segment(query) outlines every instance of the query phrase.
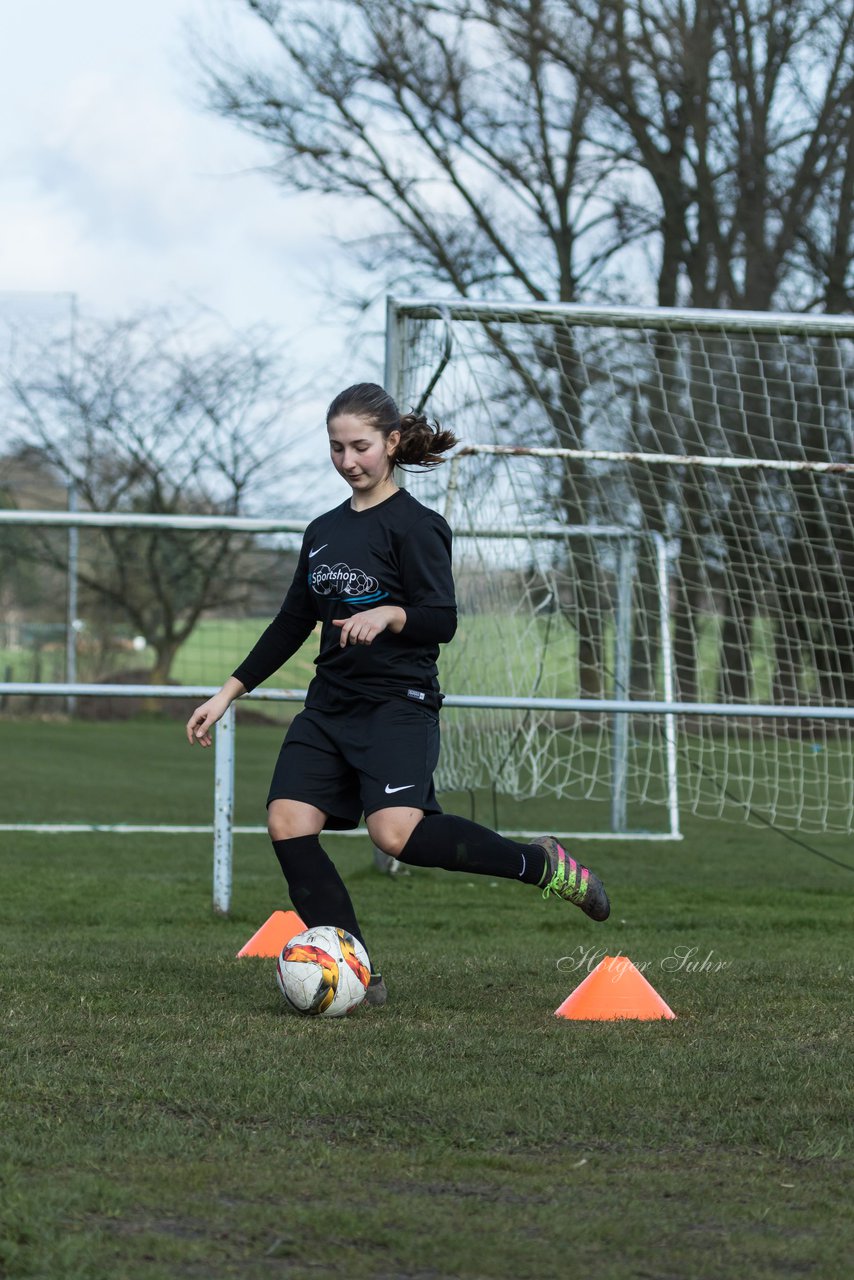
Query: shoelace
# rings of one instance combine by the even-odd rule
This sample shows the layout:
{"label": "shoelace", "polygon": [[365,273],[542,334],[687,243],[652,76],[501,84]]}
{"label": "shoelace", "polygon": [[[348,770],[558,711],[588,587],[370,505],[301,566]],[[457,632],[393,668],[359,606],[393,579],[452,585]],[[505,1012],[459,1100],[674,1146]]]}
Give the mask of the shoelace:
{"label": "shoelace", "polygon": [[587,883],[580,874],[581,869],[576,862],[564,853],[564,858],[558,862],[557,869],[543,889],[542,893],[543,899],[547,899],[552,894],[566,900],[562,891],[571,878],[576,881],[570,891],[570,900],[574,902],[581,902],[586,894]]}

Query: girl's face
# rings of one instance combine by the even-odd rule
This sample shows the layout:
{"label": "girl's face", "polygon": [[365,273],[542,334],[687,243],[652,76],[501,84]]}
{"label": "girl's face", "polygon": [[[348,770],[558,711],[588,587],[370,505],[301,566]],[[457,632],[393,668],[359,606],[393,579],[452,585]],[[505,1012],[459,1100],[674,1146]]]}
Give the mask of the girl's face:
{"label": "girl's face", "polygon": [[354,494],[370,494],[393,485],[391,459],[400,438],[400,431],[392,431],[387,438],[367,420],[354,415],[341,415],[331,420],[328,425],[331,458],[336,469],[353,489]]}

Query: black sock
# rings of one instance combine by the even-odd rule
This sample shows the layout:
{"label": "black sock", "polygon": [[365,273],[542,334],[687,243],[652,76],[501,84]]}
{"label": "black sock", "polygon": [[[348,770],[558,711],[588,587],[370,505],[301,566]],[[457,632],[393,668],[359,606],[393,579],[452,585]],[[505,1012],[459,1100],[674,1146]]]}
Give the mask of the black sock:
{"label": "black sock", "polygon": [[423,818],[413,831],[406,845],[397,858],[407,864],[514,879],[533,884],[541,884],[546,868],[546,855],[541,846],[515,842],[464,818],[446,814],[433,814]]}
{"label": "black sock", "polygon": [[308,927],[330,924],[345,930],[353,935],[367,948],[356,918],[349,894],[335,866],[321,846],[318,835],[311,835],[281,840],[273,840],[273,847],[288,884],[291,901],[295,910]]}

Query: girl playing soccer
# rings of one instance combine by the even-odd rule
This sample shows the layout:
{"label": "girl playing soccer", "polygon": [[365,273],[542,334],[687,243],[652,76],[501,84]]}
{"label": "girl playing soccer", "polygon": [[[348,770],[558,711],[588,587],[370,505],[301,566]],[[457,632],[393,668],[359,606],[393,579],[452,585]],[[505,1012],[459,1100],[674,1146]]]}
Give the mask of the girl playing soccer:
{"label": "girl playing soccer", "polygon": [[[295,908],[307,926],[334,924],[365,942],[346,887],[320,843],[320,832],[355,828],[363,812],[375,847],[407,864],[521,880],[572,903],[595,920],[605,920],[611,908],[601,880],[570,857],[553,837],[543,836],[528,844],[515,842],[466,819],[443,813],[436,799],[432,776],[438,760],[440,693],[437,672],[438,645],[451,641],[457,627],[450,530],[444,519],[395,484],[396,465],[435,466],[457,440],[416,413],[402,416],[392,398],[376,384],[357,384],[340,393],[328,408],[327,425],[332,463],[351,489],[350,499],[313,521],[305,531],[296,573],[278,615],[220,691],[194,711],[187,724],[188,742],[210,746],[212,728],[236,698],[263,682],[300,648],[319,620],[322,625],[317,667],[301,711],[288,729],[273,774],[267,804],[269,833]],[[384,1004],[387,990],[379,972],[373,971],[367,1002]]]}

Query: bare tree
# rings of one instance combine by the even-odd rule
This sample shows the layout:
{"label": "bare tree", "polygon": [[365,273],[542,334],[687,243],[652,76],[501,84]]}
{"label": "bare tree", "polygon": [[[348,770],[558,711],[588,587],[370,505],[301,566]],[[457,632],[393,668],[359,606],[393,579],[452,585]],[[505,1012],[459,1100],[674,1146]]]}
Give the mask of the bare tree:
{"label": "bare tree", "polygon": [[[657,303],[752,309],[849,306],[852,284],[854,0],[431,0],[329,0],[322,6],[301,0],[238,0],[267,38],[268,57],[235,49],[207,55],[201,67],[210,107],[269,145],[271,175],[285,190],[342,194],[380,213],[379,231],[353,246],[381,280],[475,296],[572,301],[617,295],[621,270],[638,277],[640,244],[654,256]],[[722,653],[730,665],[727,697],[748,697],[751,609],[743,530],[762,538],[749,483],[730,495],[725,575],[713,585],[705,532],[694,516],[723,499],[692,474],[677,484],[636,468],[631,480],[645,527],[673,531],[675,510],[684,552],[675,617],[679,688],[690,699],[697,689],[696,614],[715,584],[724,616]],[[718,421],[707,421],[703,404],[727,404],[712,345],[688,360],[696,381],[687,390],[672,373],[681,361],[675,340],[665,333],[652,353],[631,447],[696,454],[709,447]],[[554,443],[578,448],[583,434],[577,341],[570,330],[553,339],[538,334],[523,353],[512,350],[498,328],[489,336],[508,367],[507,431],[527,387],[535,384],[546,409],[543,427]],[[593,695],[601,689],[602,647],[596,624],[597,569],[592,549],[578,557],[581,688]],[[572,463],[562,476],[562,507],[571,523],[586,523],[592,489],[585,468]],[[777,429],[758,397],[750,398],[751,352],[740,358],[758,450],[768,449]],[[654,637],[637,632],[633,687],[648,692],[657,666]],[[745,416],[724,417],[725,448],[739,449]],[[635,588],[654,600],[655,581],[644,567]]]}
{"label": "bare tree", "polygon": [[[272,482],[282,480],[290,440],[282,427],[283,410],[293,397],[285,383],[281,352],[261,333],[234,334],[228,341],[207,342],[166,313],[79,326],[76,359],[70,369],[66,349],[48,348],[25,376],[16,376],[6,385],[20,440],[75,491],[80,509],[104,512],[246,514],[249,500],[259,501]],[[252,586],[247,536],[223,530],[209,531],[102,529],[82,544],[78,572],[81,596],[96,617],[99,611],[121,619],[156,650],[151,681],[165,682],[175,655],[205,610],[237,608]],[[64,547],[47,534],[29,542],[27,555],[55,569],[65,569]]]}
{"label": "bare tree", "polygon": [[[580,75],[582,63],[564,32],[567,10],[585,27],[595,54],[584,53],[584,70],[617,135],[648,179],[640,198],[652,190],[658,223],[657,302],[712,308],[843,309],[851,300],[854,202],[854,2],[848,0],[566,0],[554,5],[546,37],[552,55]],[[716,446],[767,455],[780,444],[780,430],[759,390],[764,378],[750,345],[717,351],[707,340],[693,364],[695,381],[686,400],[667,371],[678,366],[675,342],[664,334],[655,353],[639,447],[697,454],[710,446],[722,423],[726,439]],[[674,615],[677,674],[682,693],[691,699],[697,691],[696,610],[709,589],[701,528],[694,515],[710,508],[702,479],[686,478],[678,495],[657,476],[638,476],[637,492],[647,527],[660,528],[669,502],[679,507],[683,553]],[[727,672],[725,696],[746,699],[750,691],[750,635],[755,601],[745,557],[750,539],[761,538],[753,481],[731,486],[723,522],[728,553],[717,593],[723,615],[721,670]],[[747,393],[735,413],[709,416],[707,406],[726,405],[733,352]],[[814,456],[816,433],[805,427],[800,440],[782,441],[795,457]],[[804,528],[815,520],[815,495],[807,484],[797,492]],[[851,561],[851,548],[828,548],[828,566]],[[637,670],[652,670],[656,657],[649,647],[638,655]],[[779,589],[792,602],[793,576],[787,573]],[[802,403],[792,420],[809,421],[808,404]],[[833,634],[850,638],[849,618]],[[744,421],[751,421],[751,439],[743,439]],[[781,636],[781,651],[790,652],[790,638]],[[806,606],[806,581],[799,602]]]}
{"label": "bare tree", "polygon": [[615,179],[623,158],[598,147],[590,127],[594,101],[582,75],[556,61],[543,38],[544,0],[511,6],[489,0],[411,5],[407,0],[329,0],[325,3],[242,0],[267,40],[269,57],[233,48],[202,56],[201,69],[210,108],[269,145],[271,177],[286,190],[343,194],[383,212],[383,224],[374,236],[353,245],[372,269],[417,285],[442,283],[461,296],[482,294],[572,301],[581,290],[594,290],[611,255],[630,240],[633,229],[614,220]]}
{"label": "bare tree", "polygon": [[[852,131],[854,99],[854,0],[562,0],[550,8],[557,16],[543,31],[551,57],[587,78],[592,94],[607,110],[615,129],[656,194],[659,237],[658,304],[766,310],[798,289],[799,308],[811,301],[796,248],[811,241],[809,228],[825,230],[829,195],[838,206],[834,219],[851,219],[843,195]],[[564,34],[568,12],[587,34],[583,58]],[[825,235],[818,240],[839,250],[838,239]]]}

